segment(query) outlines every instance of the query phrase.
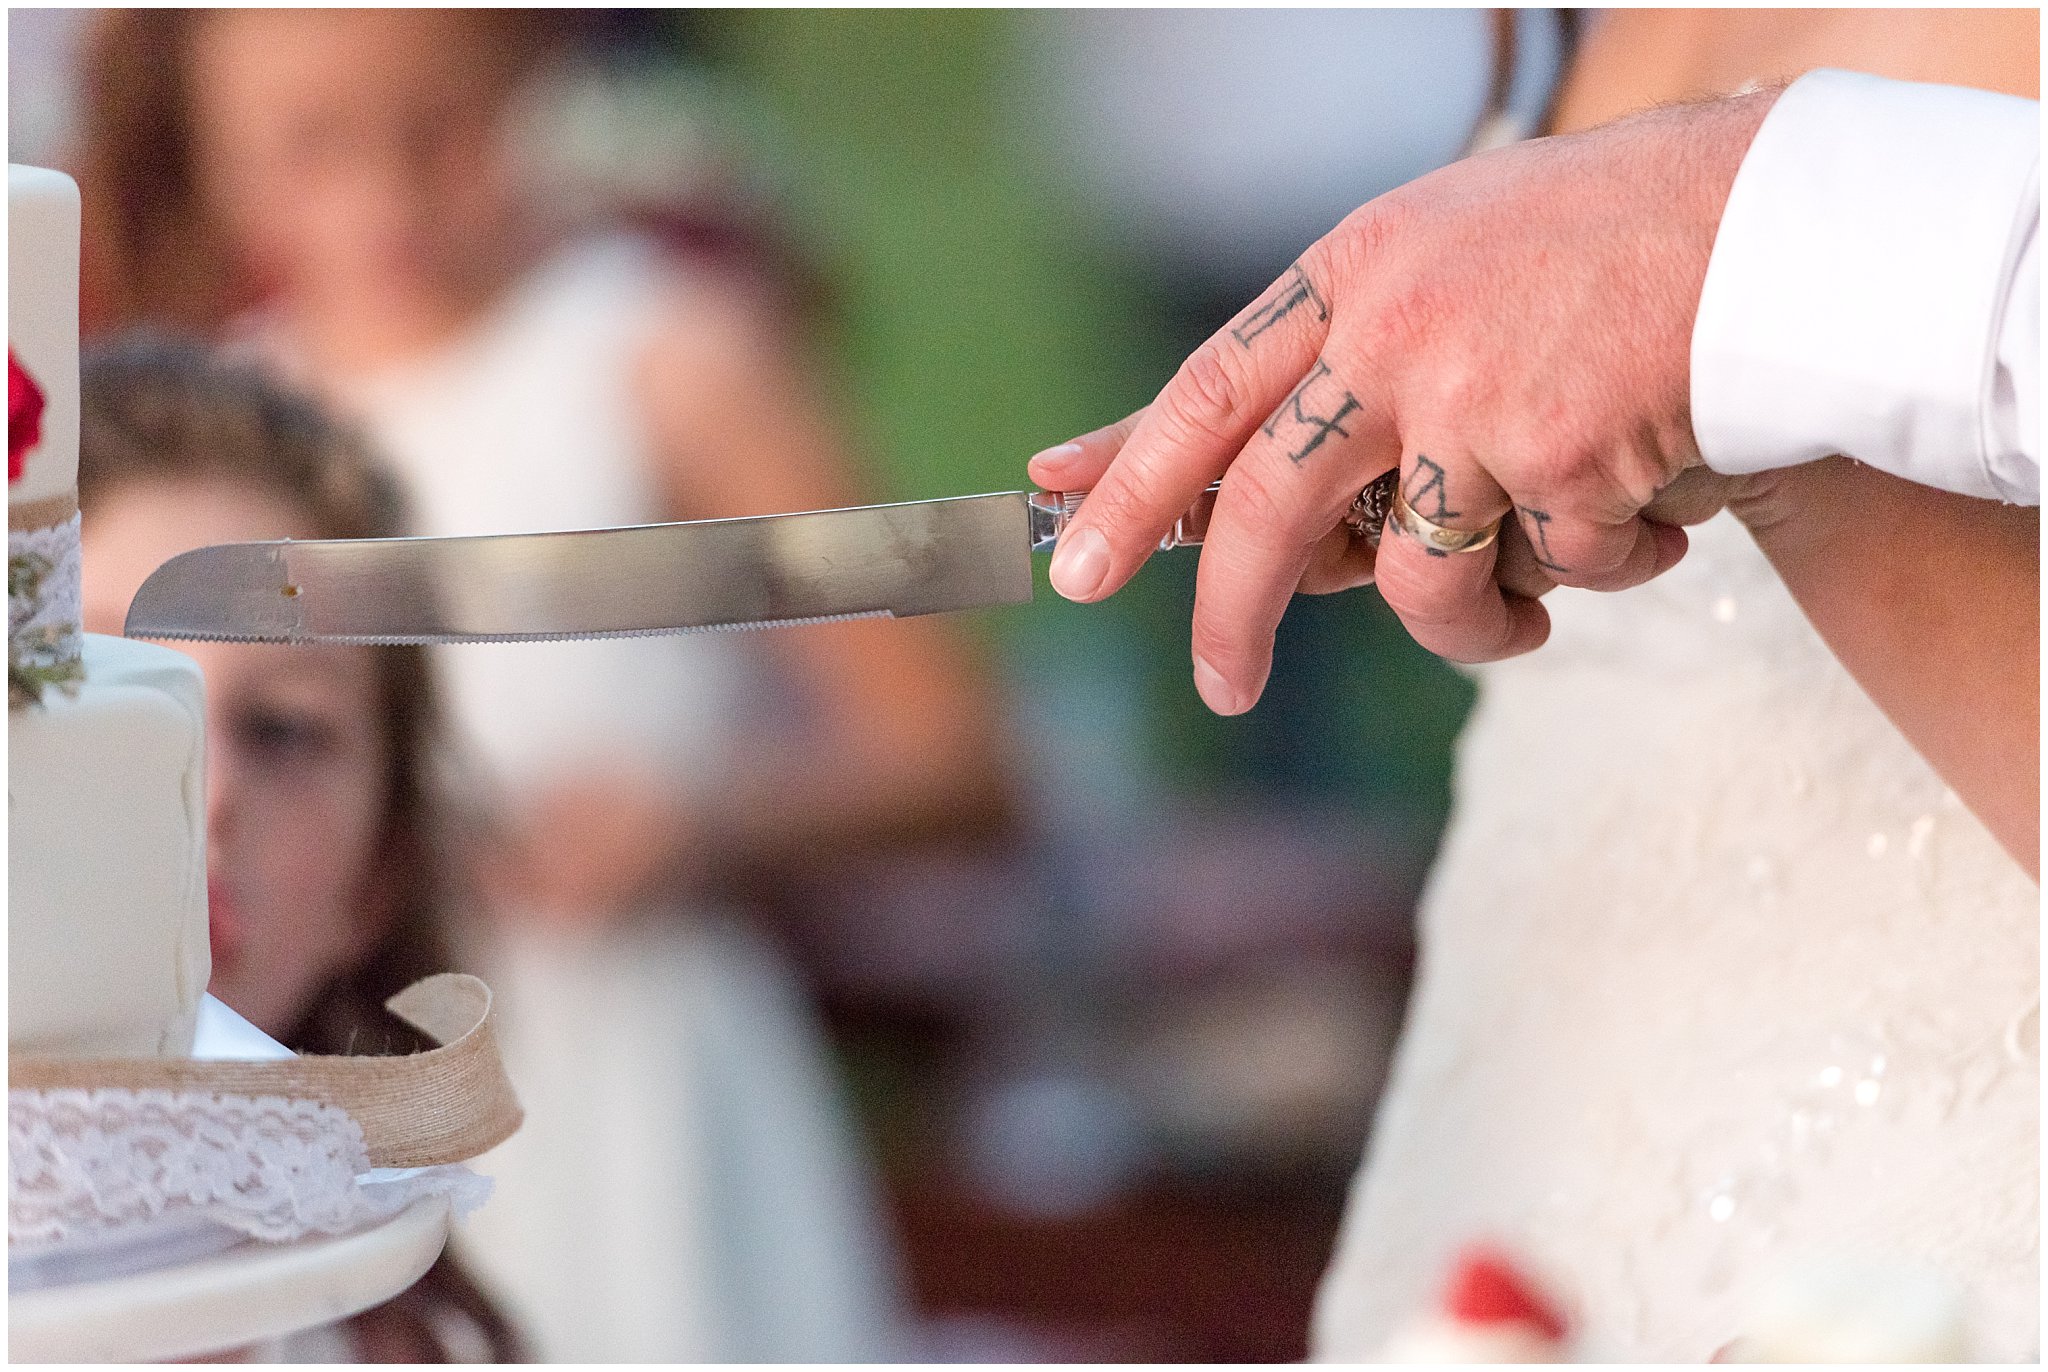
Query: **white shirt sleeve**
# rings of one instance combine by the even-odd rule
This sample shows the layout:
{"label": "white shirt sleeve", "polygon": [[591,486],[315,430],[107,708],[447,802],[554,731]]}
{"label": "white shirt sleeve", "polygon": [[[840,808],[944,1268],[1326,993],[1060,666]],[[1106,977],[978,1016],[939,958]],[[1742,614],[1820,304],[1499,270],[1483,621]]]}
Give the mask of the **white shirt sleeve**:
{"label": "white shirt sleeve", "polygon": [[2014,97],[1820,70],[1793,82],[1768,113],[1736,177],[1712,252],[1691,346],[1693,425],[1707,465],[1725,474],[1752,473],[1843,453],[1921,484],[2033,506],[2040,503],[2039,104]]}

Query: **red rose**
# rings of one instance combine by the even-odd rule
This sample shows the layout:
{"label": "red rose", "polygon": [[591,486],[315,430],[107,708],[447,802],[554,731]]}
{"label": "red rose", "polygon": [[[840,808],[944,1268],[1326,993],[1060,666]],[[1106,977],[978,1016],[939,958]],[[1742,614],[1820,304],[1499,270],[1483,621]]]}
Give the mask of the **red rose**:
{"label": "red rose", "polygon": [[20,478],[26,456],[40,441],[45,396],[33,378],[21,367],[11,347],[8,356],[8,477],[10,484]]}

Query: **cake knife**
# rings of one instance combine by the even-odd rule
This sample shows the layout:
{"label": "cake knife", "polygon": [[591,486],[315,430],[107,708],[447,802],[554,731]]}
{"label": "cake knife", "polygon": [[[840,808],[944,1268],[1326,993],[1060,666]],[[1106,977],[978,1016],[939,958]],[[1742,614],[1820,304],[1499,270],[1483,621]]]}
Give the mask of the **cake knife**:
{"label": "cake knife", "polygon": [[[356,540],[290,540],[209,546],[174,556],[146,578],[129,608],[124,633],[137,638],[296,643],[426,644],[622,637],[910,615],[1027,602],[1033,597],[1032,552],[1050,550],[1087,493],[1020,491],[778,515],[544,533]],[[1198,545],[1206,533],[1218,486],[1211,485],[1161,541],[1161,549]],[[1395,477],[1391,471],[1366,488],[1354,510],[1362,531],[1375,543]]]}

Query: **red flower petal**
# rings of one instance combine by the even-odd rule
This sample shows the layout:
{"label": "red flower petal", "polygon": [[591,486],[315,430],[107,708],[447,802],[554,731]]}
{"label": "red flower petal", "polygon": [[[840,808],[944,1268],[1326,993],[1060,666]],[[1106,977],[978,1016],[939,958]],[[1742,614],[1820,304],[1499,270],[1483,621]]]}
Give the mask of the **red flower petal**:
{"label": "red flower petal", "polygon": [[10,347],[8,355],[8,477],[10,484],[20,478],[27,454],[40,442],[42,418],[45,406],[45,396],[34,380],[21,366]]}
{"label": "red flower petal", "polygon": [[1563,1340],[1567,1327],[1563,1317],[1506,1256],[1486,1247],[1474,1247],[1462,1254],[1452,1273],[1445,1298],[1446,1311],[1457,1321],[1475,1324],[1517,1323],[1531,1326],[1553,1340]]}

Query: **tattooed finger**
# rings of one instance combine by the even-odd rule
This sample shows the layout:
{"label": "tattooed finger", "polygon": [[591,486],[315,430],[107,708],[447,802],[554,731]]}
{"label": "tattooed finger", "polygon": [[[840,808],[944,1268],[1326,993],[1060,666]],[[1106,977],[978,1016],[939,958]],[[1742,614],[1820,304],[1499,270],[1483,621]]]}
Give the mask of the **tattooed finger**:
{"label": "tattooed finger", "polygon": [[1093,602],[1115,592],[1157,548],[1161,537],[1207,484],[1219,478],[1292,395],[1303,423],[1309,426],[1292,448],[1305,459],[1356,424],[1357,397],[1326,397],[1312,385],[1304,391],[1305,373],[1314,368],[1329,333],[1330,299],[1315,278],[1320,258],[1313,248],[1286,275],[1187,358],[1127,435],[1059,544],[1048,570],[1052,586],[1070,599]]}
{"label": "tattooed finger", "polygon": [[1516,520],[1503,523],[1498,540],[1499,551],[1495,568],[1495,580],[1503,590],[1532,599],[1540,598],[1556,587],[1557,583],[1544,567],[1522,524]]}
{"label": "tattooed finger", "polygon": [[1300,262],[1296,262],[1229,331],[1241,348],[1250,349],[1257,338],[1298,310],[1309,309],[1318,323],[1327,323],[1328,305]]}
{"label": "tattooed finger", "polygon": [[1261,428],[1266,436],[1280,441],[1289,459],[1299,467],[1334,436],[1350,437],[1352,432],[1343,425],[1363,407],[1357,397],[1338,380],[1329,365],[1320,358]]}

